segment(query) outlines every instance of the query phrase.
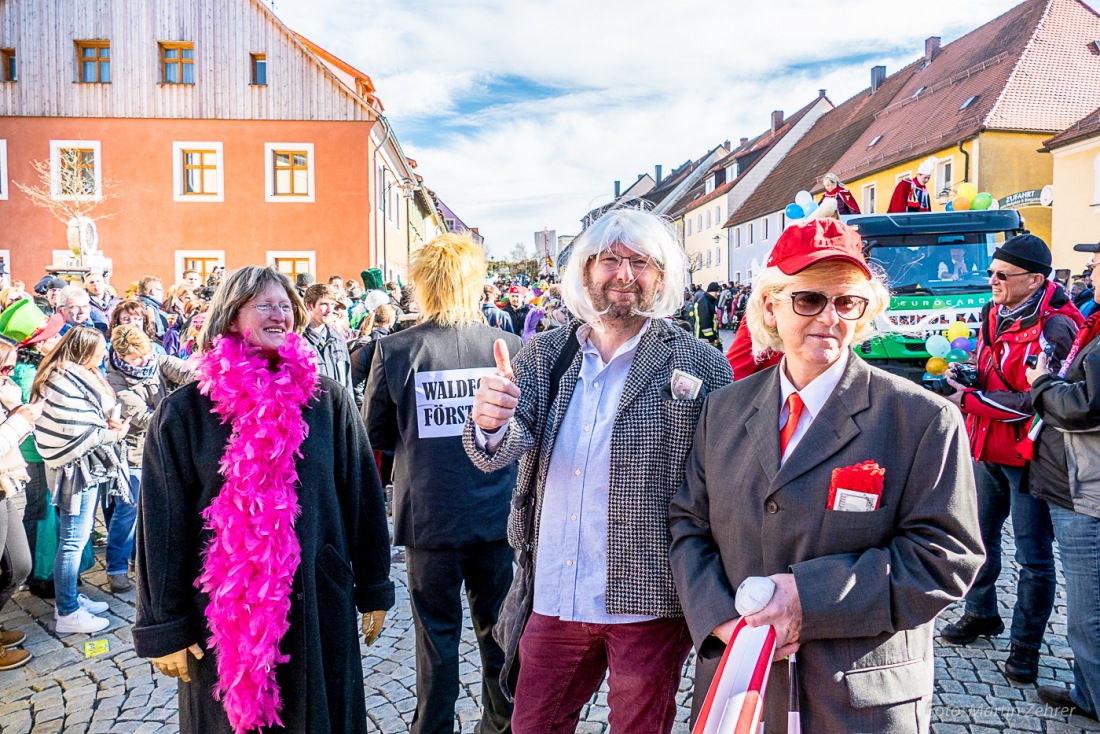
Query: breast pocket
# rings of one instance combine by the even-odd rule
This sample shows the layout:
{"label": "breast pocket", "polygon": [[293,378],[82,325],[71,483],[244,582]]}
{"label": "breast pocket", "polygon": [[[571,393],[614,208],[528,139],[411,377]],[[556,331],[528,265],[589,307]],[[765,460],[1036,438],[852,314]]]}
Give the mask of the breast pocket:
{"label": "breast pocket", "polygon": [[821,545],[831,553],[858,553],[873,547],[880,547],[886,545],[892,537],[893,523],[892,513],[888,507],[881,507],[876,511],[864,512],[824,511],[821,527]]}

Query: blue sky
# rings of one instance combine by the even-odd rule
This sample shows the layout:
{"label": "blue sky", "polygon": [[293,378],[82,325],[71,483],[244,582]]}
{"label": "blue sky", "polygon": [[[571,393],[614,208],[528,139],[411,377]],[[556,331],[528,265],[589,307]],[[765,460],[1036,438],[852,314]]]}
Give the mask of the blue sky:
{"label": "blue sky", "polygon": [[666,172],[727,140],[756,136],[768,126],[772,109],[792,113],[812,100],[822,87],[837,105],[868,85],[870,66],[885,64],[889,75],[923,54],[923,39],[937,34],[947,43],[1017,5],[1011,0],[923,0],[905,5],[874,0],[785,0],[781,3],[644,0],[545,0],[479,0],[472,2],[369,0],[275,0],[275,11],[289,26],[370,74],[407,154],[416,159],[426,181],[469,225],[479,227],[494,255],[505,255],[515,242],[532,243],[533,233],[547,227],[561,234],[574,234],[585,211],[611,198],[614,179],[627,183],[660,163]]}

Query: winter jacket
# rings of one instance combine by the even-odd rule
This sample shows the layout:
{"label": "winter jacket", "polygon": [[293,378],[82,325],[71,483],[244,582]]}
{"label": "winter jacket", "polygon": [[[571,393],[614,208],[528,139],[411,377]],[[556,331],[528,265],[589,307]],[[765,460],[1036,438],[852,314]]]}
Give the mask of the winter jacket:
{"label": "winter jacket", "polygon": [[127,375],[119,370],[108,359],[107,366],[107,381],[115,392],[122,407],[122,419],[131,419],[131,425],[124,439],[130,465],[140,469],[147,430],[154,412],[164,397],[176,387],[189,383],[195,378],[186,363],[179,358],[165,355],[154,355],[160,366],[150,377],[142,379]]}
{"label": "winter jacket", "polygon": [[716,298],[705,293],[696,298],[694,304],[694,315],[695,337],[712,342],[718,341],[717,331],[715,325],[716,305]]}
{"label": "winter jacket", "polygon": [[12,414],[22,403],[20,387],[9,378],[0,377],[0,500],[11,496],[20,490],[30,479],[26,469],[26,462],[20,451],[20,445],[32,432],[32,425],[22,416]]}
{"label": "winter jacket", "polygon": [[[11,379],[21,390],[21,399],[24,404],[28,401],[33,383],[37,373],[38,366],[44,358],[42,354],[32,347],[19,349],[17,353],[17,363]],[[43,463],[33,436],[29,436],[21,443],[20,450],[24,459],[28,463]]]}
{"label": "winter jacket", "polygon": [[990,301],[983,309],[976,360],[979,378],[979,387],[966,389],[960,406],[966,415],[972,453],[976,460],[1018,467],[1025,466],[1026,460],[1017,445],[1026,438],[1028,424],[1034,414],[1026,373],[1025,358],[1051,347],[1051,366],[1056,370],[1069,353],[1076,331],[1084,321],[1060,284],[1048,281],[1034,309],[1008,324],[997,316],[998,306]]}
{"label": "winter jacket", "polygon": [[321,374],[329,377],[341,384],[351,393],[353,389],[351,375],[350,357],[346,341],[336,330],[326,324],[322,329],[316,330],[311,327],[307,326],[303,336],[318,355],[318,366]]}

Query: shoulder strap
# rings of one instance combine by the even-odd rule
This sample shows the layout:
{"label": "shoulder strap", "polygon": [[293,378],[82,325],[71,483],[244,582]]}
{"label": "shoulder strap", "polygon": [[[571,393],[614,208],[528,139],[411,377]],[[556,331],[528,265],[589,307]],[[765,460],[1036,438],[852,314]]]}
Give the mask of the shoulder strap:
{"label": "shoulder strap", "polygon": [[[569,331],[565,342],[551,370],[547,406],[547,416],[556,399],[561,381],[571,365],[580,347],[576,334],[582,322],[578,320],[566,327]],[[533,550],[536,503],[536,493],[539,471],[537,460],[531,476],[524,508],[525,518],[525,535],[523,547],[519,550],[518,561],[520,566],[525,566],[529,563]],[[541,430],[545,432],[545,421],[543,421]]]}

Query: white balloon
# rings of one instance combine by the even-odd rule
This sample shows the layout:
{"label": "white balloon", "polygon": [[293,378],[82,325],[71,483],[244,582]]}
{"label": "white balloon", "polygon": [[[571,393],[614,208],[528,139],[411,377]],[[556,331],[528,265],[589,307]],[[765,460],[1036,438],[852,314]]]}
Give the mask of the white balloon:
{"label": "white balloon", "polygon": [[740,615],[747,616],[759,612],[766,606],[774,594],[775,586],[774,582],[766,577],[748,577],[738,587],[735,599],[735,608]]}
{"label": "white balloon", "polygon": [[999,210],[999,203],[997,199],[993,199],[989,207],[987,208],[990,210]]}
{"label": "white balloon", "polygon": [[795,198],[795,202],[804,209],[812,205],[815,201],[812,195],[807,191],[803,190],[798,192]]}

